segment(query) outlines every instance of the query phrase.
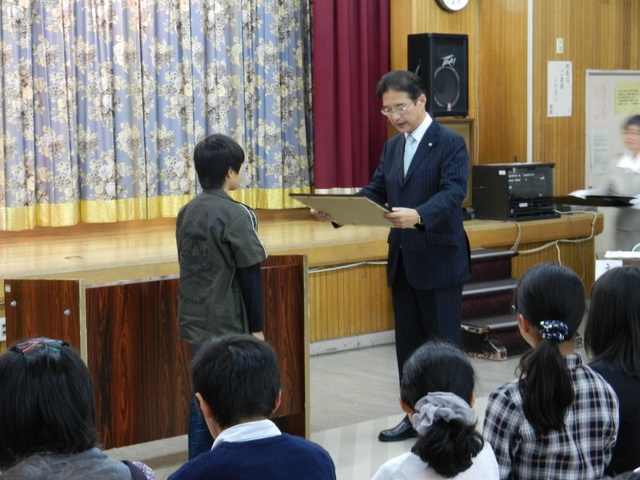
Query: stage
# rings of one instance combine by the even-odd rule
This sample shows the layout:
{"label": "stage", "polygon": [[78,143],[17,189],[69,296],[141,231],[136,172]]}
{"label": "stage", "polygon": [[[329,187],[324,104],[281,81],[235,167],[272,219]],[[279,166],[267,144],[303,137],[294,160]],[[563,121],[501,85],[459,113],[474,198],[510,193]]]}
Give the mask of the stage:
{"label": "stage", "polygon": [[[318,222],[304,208],[284,211],[258,211],[259,231],[270,255],[304,254],[307,258],[311,342],[354,336],[393,329],[390,294],[386,284],[384,261],[387,253],[387,227],[346,227],[335,229],[330,223]],[[0,232],[0,278],[26,278],[83,279],[92,283],[131,280],[176,275],[178,271],[175,237],[175,219],[152,220],[103,224],[84,224],[71,227],[45,228],[19,232]],[[546,261],[562,263],[574,269],[583,279],[588,292],[593,282],[595,265],[594,236],[603,230],[604,215],[591,212],[569,212],[557,218],[521,222],[477,220],[464,221],[471,248],[515,249],[520,253],[513,261],[513,277],[517,276],[533,264]],[[0,298],[0,317],[4,317],[4,292]]]}

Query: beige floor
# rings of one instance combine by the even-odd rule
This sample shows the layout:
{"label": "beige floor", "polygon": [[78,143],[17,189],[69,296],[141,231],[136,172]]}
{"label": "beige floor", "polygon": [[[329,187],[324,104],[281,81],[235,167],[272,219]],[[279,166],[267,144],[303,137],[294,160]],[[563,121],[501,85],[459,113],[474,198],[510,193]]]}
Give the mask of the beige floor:
{"label": "beige floor", "polygon": [[[394,426],[402,417],[397,401],[397,377],[394,345],[384,345],[313,356],[311,358],[311,439],[326,448],[336,463],[338,480],[357,480],[370,478],[380,465],[388,459],[409,450],[412,444],[411,440],[395,443],[382,443],[377,440],[377,435],[380,430]],[[150,443],[112,450],[108,452],[113,458],[145,461],[155,470],[158,480],[164,480],[186,460],[186,435]],[[477,374],[476,397],[476,411],[481,422],[487,395],[496,387],[513,378],[519,357],[514,357],[502,362],[471,359]]]}

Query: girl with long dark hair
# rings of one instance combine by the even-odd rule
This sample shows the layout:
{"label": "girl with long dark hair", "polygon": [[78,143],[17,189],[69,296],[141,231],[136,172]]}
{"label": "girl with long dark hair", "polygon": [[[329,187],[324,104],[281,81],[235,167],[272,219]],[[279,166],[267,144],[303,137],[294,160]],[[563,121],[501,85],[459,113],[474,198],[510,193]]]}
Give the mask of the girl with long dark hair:
{"label": "girl with long dark hair", "polygon": [[616,395],[603,378],[583,363],[581,357],[573,348],[573,338],[584,316],[585,304],[584,288],[578,276],[568,268],[554,264],[538,264],[525,272],[518,281],[514,304],[521,335],[533,348],[522,356],[519,366],[519,378],[495,390],[489,397],[483,432],[485,438],[492,446],[499,464],[501,479],[543,479],[584,480],[602,478],[611,458],[618,427],[618,405]]}

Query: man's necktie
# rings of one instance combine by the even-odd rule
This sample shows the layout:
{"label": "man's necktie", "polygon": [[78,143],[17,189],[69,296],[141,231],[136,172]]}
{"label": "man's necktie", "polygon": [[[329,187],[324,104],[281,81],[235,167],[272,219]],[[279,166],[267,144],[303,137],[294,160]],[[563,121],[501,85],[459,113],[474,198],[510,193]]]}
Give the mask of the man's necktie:
{"label": "man's necktie", "polygon": [[409,134],[406,139],[404,154],[404,174],[406,175],[407,172],[411,163],[412,158],[415,152],[417,146],[417,142],[415,138],[410,134]]}

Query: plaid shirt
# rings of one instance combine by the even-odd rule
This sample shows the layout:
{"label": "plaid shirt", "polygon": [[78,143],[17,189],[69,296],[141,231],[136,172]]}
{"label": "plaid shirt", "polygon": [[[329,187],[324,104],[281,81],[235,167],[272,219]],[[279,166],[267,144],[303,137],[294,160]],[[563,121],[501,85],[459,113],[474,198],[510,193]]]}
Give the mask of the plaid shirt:
{"label": "plaid shirt", "polygon": [[485,415],[483,434],[494,450],[500,469],[500,479],[550,480],[554,479],[571,480],[588,480],[602,478],[606,467],[611,459],[618,428],[618,402],[614,391],[599,375],[583,363],[579,353],[564,357],[572,378],[575,399],[565,414],[565,427],[561,430],[552,431],[544,435],[536,433],[523,412],[522,399],[517,379],[493,391],[489,398]]}

